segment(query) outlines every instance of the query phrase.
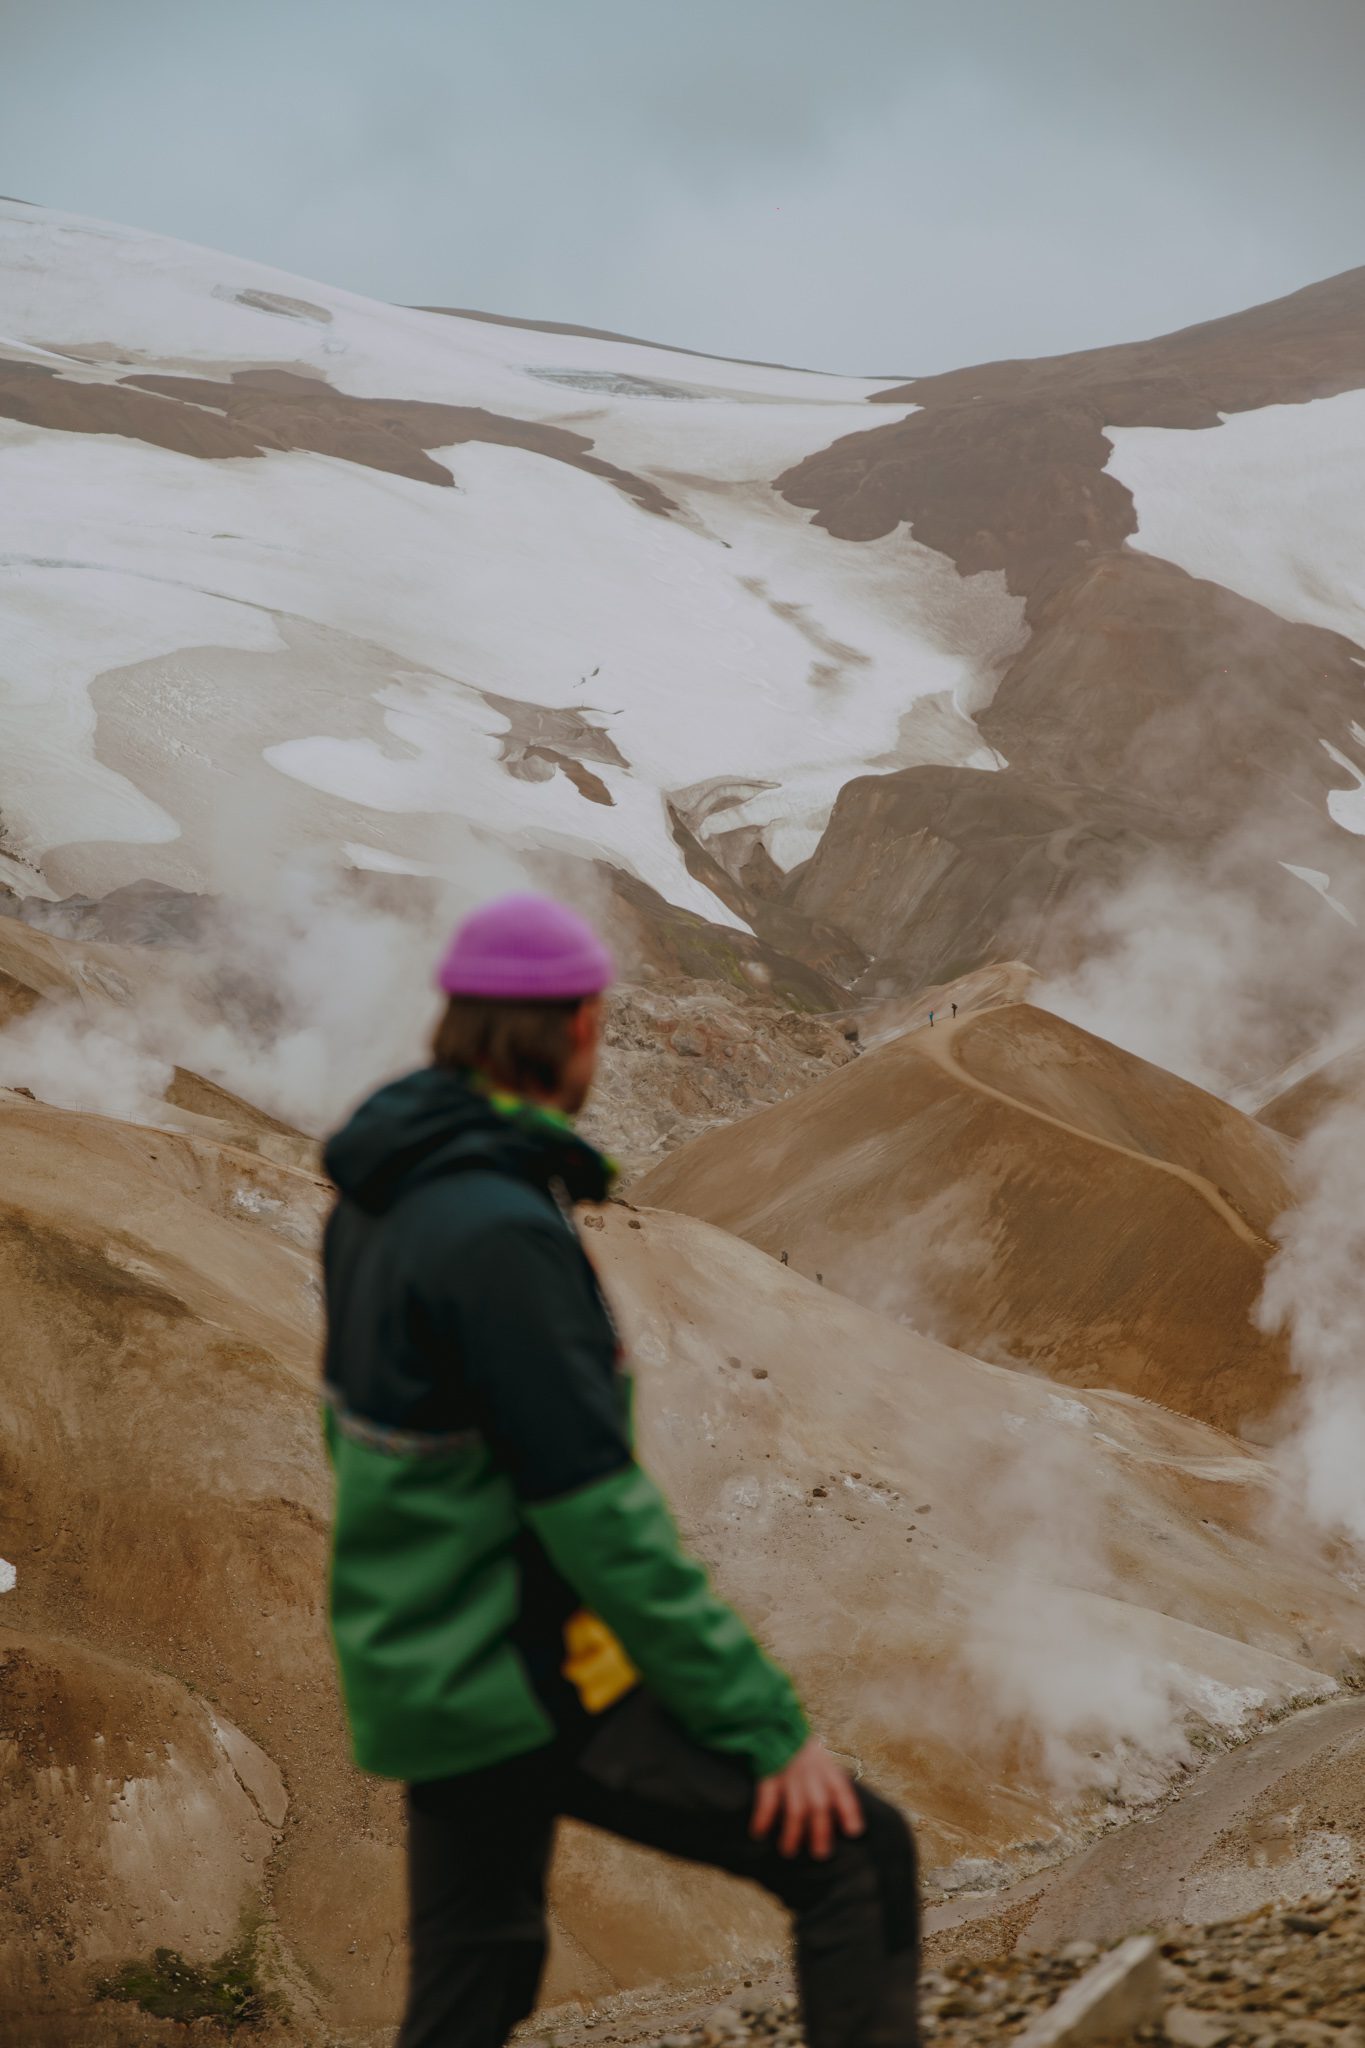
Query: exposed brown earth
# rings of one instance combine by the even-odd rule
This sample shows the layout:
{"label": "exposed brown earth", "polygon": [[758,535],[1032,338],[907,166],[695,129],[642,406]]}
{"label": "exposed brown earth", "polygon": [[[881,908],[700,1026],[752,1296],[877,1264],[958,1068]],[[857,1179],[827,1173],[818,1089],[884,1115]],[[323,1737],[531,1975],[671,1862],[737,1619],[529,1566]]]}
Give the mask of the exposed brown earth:
{"label": "exposed brown earth", "polygon": [[852,781],[841,791],[817,853],[792,881],[791,906],[809,919],[842,928],[871,962],[852,986],[875,994],[953,980],[987,961],[1020,956],[1047,968],[1066,956],[1068,929],[1059,913],[1082,890],[1117,888],[1143,857],[1159,850],[1208,845],[1194,822],[1138,797],[1063,782],[928,766]]}
{"label": "exposed brown earth", "polygon": [[757,870],[751,860],[747,872],[737,877],[687,826],[675,805],[670,807],[670,828],[690,874],[709,888],[726,907],[745,920],[764,945],[808,964],[822,975],[848,986],[866,966],[866,955],[843,927],[825,918],[800,901],[796,890],[787,888],[779,872]]}
{"label": "exposed brown earth", "polygon": [[1320,746],[1321,735],[1347,734],[1360,709],[1360,648],[1328,631],[1287,622],[1268,610],[1152,556],[1126,549],[1082,565],[1032,604],[1030,639],[1007,670],[995,700],[978,722],[990,743],[1040,776],[1104,790],[1113,789],[1164,808],[1171,820],[1190,812],[1209,828],[1228,831],[1252,797],[1295,843],[1294,809],[1312,810],[1319,833],[1348,848],[1350,836],[1325,825],[1325,793],[1353,785]]}
{"label": "exposed brown earth", "polygon": [[48,366],[0,359],[0,415],[49,429],[88,434],[116,434],[208,460],[261,456],[271,450],[307,450],[445,488],[455,483],[451,470],[428,455],[427,449],[477,442],[516,447],[568,464],[609,481],[647,511],[666,517],[677,508],[658,486],[593,456],[591,439],[567,428],[507,418],[477,407],[355,397],[332,388],[321,378],[295,370],[260,368],[235,372],[228,382],[182,376],[137,375],[117,383],[68,377]]}
{"label": "exposed brown earth", "polygon": [[[244,1153],[49,1109],[3,1097],[5,1172],[0,1289],[25,1333],[25,1368],[5,1381],[3,1549],[20,1573],[0,1630],[10,1707],[62,1694],[72,1704],[8,1721],[21,1747],[7,1759],[6,1813],[32,1849],[21,1886],[7,1888],[0,2008],[12,2016],[83,2008],[95,1975],[166,1945],[206,1961],[233,1944],[244,1920],[264,1909],[281,1826],[290,1840],[279,1882],[326,1900],[337,1883],[328,1829],[351,1835],[348,1884],[364,1895],[369,1791],[345,1775],[329,1673],[306,1618],[316,1615],[327,1502],[310,1416],[316,1306],[311,1235],[322,1206],[318,1184]],[[31,1770],[35,1746],[49,1748],[56,1777]]]}
{"label": "exposed brown earth", "polygon": [[1005,570],[1010,588],[1024,595],[1057,561],[1075,548],[1114,548],[1137,529],[1130,493],[1103,472],[1110,452],[1100,408],[1079,400],[1053,400],[1044,405],[1022,396],[932,407],[841,440],[779,477],[776,486],[790,501],[815,512],[816,522],[843,540],[883,538],[904,521],[918,541],[952,557],[963,575],[989,569]]}
{"label": "exposed brown earth", "polygon": [[[595,871],[612,898],[612,938],[635,979],[642,971],[653,978],[684,984],[696,981],[723,982],[747,994],[755,990],[795,1011],[841,1011],[848,1003],[848,991],[827,965],[817,964],[828,950],[807,919],[789,917],[782,927],[783,935],[796,941],[789,952],[762,931],[758,936],[710,921],[668,902],[649,886],[621,870],[597,862]],[[793,924],[803,926],[810,942],[805,943]],[[852,942],[842,941],[846,958]]]}
{"label": "exposed brown earth", "polygon": [[1003,1357],[1080,1386],[1115,1386],[1228,1428],[1261,1420],[1274,1410],[1289,1384],[1282,1344],[1251,1327],[1275,1220],[1291,1203],[1282,1148],[1266,1131],[1222,1102],[1044,1012],[1016,1005],[905,1034],[787,1102],[685,1145],[640,1183],[639,1199],[704,1217],[861,1301],[967,1350]]}
{"label": "exposed brown earth", "polygon": [[1185,427],[1216,426],[1219,415],[1280,403],[1301,403],[1365,386],[1365,267],[1357,267],[1247,311],[1211,320],[1154,339],[1033,360],[1004,361],[923,378],[878,394],[879,402],[972,402],[1005,393],[1035,398],[1086,393],[1109,424]]}

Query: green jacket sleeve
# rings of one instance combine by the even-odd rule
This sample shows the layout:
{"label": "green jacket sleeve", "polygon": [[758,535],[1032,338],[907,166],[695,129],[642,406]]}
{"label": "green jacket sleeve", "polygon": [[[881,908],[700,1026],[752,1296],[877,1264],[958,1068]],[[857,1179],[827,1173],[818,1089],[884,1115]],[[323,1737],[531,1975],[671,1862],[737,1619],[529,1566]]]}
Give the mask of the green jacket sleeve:
{"label": "green jacket sleeve", "polygon": [[634,1462],[568,1496],[523,1507],[522,1512],[558,1569],[614,1633],[647,1683],[691,1735],[705,1746],[743,1758],[758,1778],[782,1770],[807,1738],[809,1727],[789,1679],[763,1652],[736,1613],[716,1595],[702,1566],[686,1552],[659,1489]]}

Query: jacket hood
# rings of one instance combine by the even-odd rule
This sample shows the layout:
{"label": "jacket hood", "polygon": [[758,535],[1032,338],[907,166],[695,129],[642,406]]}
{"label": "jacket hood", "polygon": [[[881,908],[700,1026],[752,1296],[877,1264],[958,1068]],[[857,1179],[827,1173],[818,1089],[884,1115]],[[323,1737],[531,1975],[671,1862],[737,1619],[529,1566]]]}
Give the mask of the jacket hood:
{"label": "jacket hood", "polygon": [[475,1168],[502,1172],[549,1190],[557,1180],[571,1201],[603,1201],[615,1172],[608,1161],[556,1114],[510,1097],[492,1095],[473,1077],[431,1065],[386,1086],[367,1099],[324,1148],[325,1169],[342,1196],[374,1214],[383,1211],[419,1182]]}

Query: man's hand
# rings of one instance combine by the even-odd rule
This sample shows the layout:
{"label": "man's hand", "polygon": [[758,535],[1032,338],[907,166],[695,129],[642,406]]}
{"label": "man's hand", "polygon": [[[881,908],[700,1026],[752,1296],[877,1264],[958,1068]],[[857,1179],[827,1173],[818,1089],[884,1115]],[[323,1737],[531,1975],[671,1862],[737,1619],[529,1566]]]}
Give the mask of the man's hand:
{"label": "man's hand", "polygon": [[788,1859],[797,1855],[805,1843],[814,1859],[825,1860],[833,1853],[836,1825],[845,1835],[858,1837],[865,1831],[861,1807],[850,1778],[819,1741],[811,1737],[781,1772],[758,1781],[750,1827],[753,1838],[768,1837],[780,1815],[782,1823],[777,1844],[780,1853]]}

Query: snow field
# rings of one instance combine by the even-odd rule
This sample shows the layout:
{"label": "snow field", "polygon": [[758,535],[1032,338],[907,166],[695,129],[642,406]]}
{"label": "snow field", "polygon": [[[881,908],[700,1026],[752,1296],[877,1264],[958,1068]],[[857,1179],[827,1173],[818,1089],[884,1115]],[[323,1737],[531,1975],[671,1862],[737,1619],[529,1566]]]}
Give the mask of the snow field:
{"label": "snow field", "polygon": [[[64,373],[105,383],[129,366],[226,374],[245,363],[293,361],[351,392],[479,405],[587,432],[607,461],[656,478],[682,508],[671,520],[645,513],[610,483],[531,452],[477,443],[430,451],[456,475],[453,491],[302,452],[210,463],[114,436],[58,434],[0,421],[0,731],[7,771],[0,797],[14,850],[33,860],[63,847],[69,883],[83,844],[171,845],[184,825],[174,765],[208,746],[195,738],[208,668],[241,699],[235,731],[217,715],[212,745],[224,769],[261,762],[303,790],[333,806],[332,839],[404,870],[429,866],[431,817],[452,817],[518,846],[551,846],[621,864],[675,902],[723,923],[737,920],[687,872],[668,825],[668,795],[733,782],[742,800],[699,819],[702,833],[754,825],[782,867],[811,853],[838,791],[852,776],[917,757],[902,722],[923,699],[958,709],[938,726],[931,755],[995,766],[961,707],[989,696],[1001,652],[1019,639],[1019,607],[988,577],[963,584],[947,562],[898,535],[866,547],[832,540],[770,488],[776,473],[842,433],[882,423],[863,403],[872,383],[739,365],[384,307],[205,251],[97,224],[0,205],[0,262],[8,327],[30,355],[100,343],[100,360]],[[584,755],[612,802],[592,803],[546,761],[515,778],[501,758],[509,723],[481,693],[552,711],[574,710],[605,734],[626,765]],[[250,656],[287,651],[291,621],[355,641],[331,691],[300,686],[253,708]],[[148,709],[133,691],[120,774],[102,760],[90,690],[103,676],[182,653],[198,659],[197,681],[157,678]]]}
{"label": "snow field", "polygon": [[1279,405],[1225,417],[1222,426],[1204,430],[1105,427],[1114,449],[1107,470],[1133,492],[1139,523],[1135,545],[1205,579],[1218,582],[1287,619],[1325,628],[1365,646],[1365,391],[1354,391],[1300,405]]}

